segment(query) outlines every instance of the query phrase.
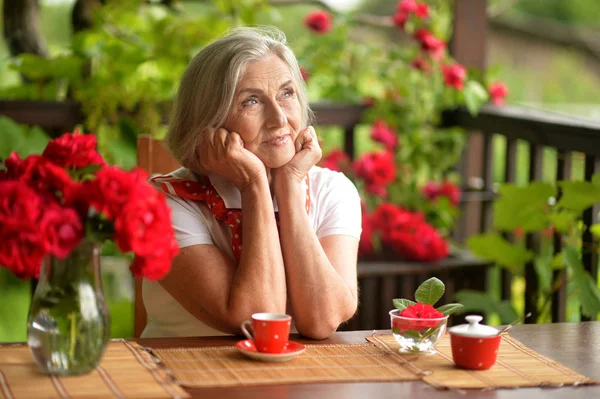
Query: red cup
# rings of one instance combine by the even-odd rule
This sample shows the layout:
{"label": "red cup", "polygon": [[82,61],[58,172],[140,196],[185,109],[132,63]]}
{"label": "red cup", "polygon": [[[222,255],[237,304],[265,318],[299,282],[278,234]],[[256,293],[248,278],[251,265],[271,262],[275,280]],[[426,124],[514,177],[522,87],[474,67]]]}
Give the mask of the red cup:
{"label": "red cup", "polygon": [[501,340],[498,330],[492,327],[478,324],[482,320],[482,316],[470,315],[465,318],[471,324],[467,325],[465,324],[450,328],[449,333],[451,337],[451,345],[453,361],[459,367],[474,370],[486,370],[490,368],[495,364],[497,357]]}
{"label": "red cup", "polygon": [[457,366],[468,369],[475,370],[486,370],[490,368],[495,364],[502,336],[476,338],[472,337],[467,337],[455,335],[451,335],[451,344],[453,360]]}
{"label": "red cup", "polygon": [[291,323],[291,316],[285,314],[265,313],[256,313],[252,315],[252,320],[246,320],[241,325],[242,331],[247,338],[254,342],[256,348],[259,352],[270,353],[281,353],[287,348],[289,340],[289,335]]}

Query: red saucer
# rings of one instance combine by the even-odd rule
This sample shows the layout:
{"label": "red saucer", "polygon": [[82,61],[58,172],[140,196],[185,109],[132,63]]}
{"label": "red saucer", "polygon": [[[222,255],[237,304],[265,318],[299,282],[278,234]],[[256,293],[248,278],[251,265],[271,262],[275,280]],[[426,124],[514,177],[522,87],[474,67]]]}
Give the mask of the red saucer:
{"label": "red saucer", "polygon": [[235,346],[241,353],[253,359],[270,362],[285,362],[299,355],[307,349],[303,344],[292,341],[289,341],[287,348],[283,352],[275,354],[259,352],[251,340],[243,340],[236,343]]}

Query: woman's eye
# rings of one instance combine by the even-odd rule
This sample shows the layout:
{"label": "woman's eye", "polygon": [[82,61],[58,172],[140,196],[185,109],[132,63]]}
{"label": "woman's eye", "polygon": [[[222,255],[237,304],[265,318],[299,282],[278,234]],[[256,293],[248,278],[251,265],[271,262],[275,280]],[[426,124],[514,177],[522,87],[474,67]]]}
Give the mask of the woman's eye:
{"label": "woman's eye", "polygon": [[293,89],[287,89],[285,90],[284,90],[282,95],[284,99],[285,98],[292,98],[294,95],[295,94]]}
{"label": "woman's eye", "polygon": [[258,100],[254,97],[252,97],[247,99],[242,102],[242,106],[247,106],[254,105],[258,103]]}

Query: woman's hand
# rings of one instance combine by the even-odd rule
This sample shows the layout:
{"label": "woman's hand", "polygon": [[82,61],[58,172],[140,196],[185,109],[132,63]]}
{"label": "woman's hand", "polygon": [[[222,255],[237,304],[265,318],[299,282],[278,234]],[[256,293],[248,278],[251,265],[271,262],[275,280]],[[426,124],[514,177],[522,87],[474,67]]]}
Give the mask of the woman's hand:
{"label": "woman's hand", "polygon": [[283,175],[296,180],[300,182],[304,179],[311,167],[317,164],[321,158],[322,152],[314,128],[310,126],[299,132],[295,142],[296,153],[294,157],[285,165],[272,171],[274,172],[276,181]]}
{"label": "woman's hand", "polygon": [[204,138],[198,146],[197,151],[200,161],[201,166],[208,171],[217,174],[230,181],[241,191],[251,184],[256,181],[262,176],[266,176],[266,172],[264,164],[256,155],[244,148],[244,144],[240,135],[234,132],[230,132],[223,128],[204,132],[203,136]]}

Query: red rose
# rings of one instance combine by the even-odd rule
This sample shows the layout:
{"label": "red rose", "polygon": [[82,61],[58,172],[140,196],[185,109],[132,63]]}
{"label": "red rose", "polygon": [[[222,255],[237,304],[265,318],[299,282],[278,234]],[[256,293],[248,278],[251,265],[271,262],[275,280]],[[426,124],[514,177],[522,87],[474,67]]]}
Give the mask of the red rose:
{"label": "red rose", "polygon": [[414,12],[419,18],[424,19],[428,17],[429,17],[429,6],[425,3],[422,2],[417,4],[415,9]]}
{"label": "red rose", "polygon": [[332,27],[332,19],[331,15],[327,12],[322,10],[318,10],[310,13],[306,16],[304,22],[306,26],[315,32],[321,34],[326,33],[330,31]]}
{"label": "red rose", "polygon": [[142,170],[135,168],[130,172],[125,171],[117,167],[110,166],[105,167],[98,171],[94,180],[84,183],[84,193],[89,204],[99,212],[104,214],[108,219],[114,219],[128,202],[136,197],[143,198],[148,195],[152,195],[155,190],[147,182],[148,174]]}
{"label": "red rose", "polygon": [[367,185],[384,186],[394,181],[396,174],[396,168],[392,154],[386,151],[387,152],[379,152],[367,153],[356,160],[353,166],[357,176],[364,179]]}
{"label": "red rose", "polygon": [[[136,273],[141,273],[150,276],[155,276],[166,273],[168,269],[162,270],[161,266],[170,265],[169,261],[175,256],[178,250],[170,220],[169,210],[163,195],[154,190],[152,195],[145,196],[137,201],[130,200],[115,220],[115,236],[117,244],[123,252],[133,251],[139,257],[146,259],[136,266]],[[151,267],[158,264],[158,270],[148,269],[147,273],[140,268],[144,265]],[[158,263],[149,263],[153,258]]]}
{"label": "red rose", "polygon": [[386,234],[382,236],[382,241],[384,242],[408,260],[423,262],[428,262],[440,260],[446,258],[449,253],[447,243],[439,234],[435,228],[424,222],[419,223],[415,223],[405,228],[392,228]]}
{"label": "red rose", "polygon": [[449,86],[454,87],[458,90],[462,90],[464,86],[464,81],[466,77],[466,69],[461,65],[456,63],[451,65],[444,65],[442,69],[444,77],[444,82]]}
{"label": "red rose", "polygon": [[443,322],[444,317],[443,313],[438,311],[431,305],[419,302],[415,304],[407,307],[398,314],[400,317],[413,320],[397,319],[399,324],[397,328],[401,331],[412,330],[421,330],[425,328],[434,328]]}
{"label": "red rose", "polygon": [[350,160],[347,154],[341,150],[336,148],[330,152],[327,156],[325,156],[321,162],[322,167],[327,168],[331,170],[341,172],[348,168],[350,164]]}
{"label": "red rose", "polygon": [[[131,272],[135,278],[146,278],[152,280],[160,280],[165,276],[170,269],[172,261],[172,257],[138,257],[136,256],[130,267]],[[175,246],[177,245],[175,241]]]}
{"label": "red rose", "polygon": [[408,14],[415,11],[417,8],[417,4],[415,0],[402,0],[397,3],[396,7],[396,11],[398,12],[402,12]]}
{"label": "red rose", "polygon": [[386,198],[388,194],[386,187],[379,185],[371,183],[365,185],[365,191],[370,194],[373,195],[377,196],[381,198]]}
{"label": "red rose", "polygon": [[91,134],[80,134],[77,129],[73,134],[69,133],[64,134],[58,138],[50,141],[42,154],[42,156],[59,166],[66,168],[72,168],[79,169],[89,165],[105,165],[104,160],[96,150],[97,142],[95,135]]}
{"label": "red rose", "polygon": [[42,206],[42,198],[24,182],[14,180],[12,181],[4,181],[0,182],[0,224],[6,225],[12,223],[25,223],[36,224],[41,212]]}
{"label": "red rose", "polygon": [[393,24],[401,30],[404,30],[405,28],[406,21],[408,20],[409,14],[405,12],[399,11],[398,11],[393,15],[392,20]]}
{"label": "red rose", "polygon": [[0,185],[0,264],[10,269],[18,277],[23,278],[38,277],[41,262],[46,253],[44,238],[40,231],[38,222],[42,209],[42,198],[22,181],[2,181]]}
{"label": "red rose", "polygon": [[4,164],[6,168],[6,178],[9,179],[19,177],[23,172],[23,161],[16,152],[11,152],[8,157],[4,160]]}
{"label": "red rose", "polygon": [[37,155],[32,155],[21,161],[15,161],[11,165],[9,173],[13,178],[17,178],[24,182],[43,197],[61,202],[69,202],[77,189],[75,184],[67,172],[62,168],[52,163],[44,157]]}
{"label": "red rose", "polygon": [[509,94],[508,87],[504,83],[500,82],[495,82],[490,85],[488,89],[493,103],[497,105],[504,105],[505,101],[505,97]]}
{"label": "red rose", "polygon": [[434,60],[439,60],[443,57],[446,43],[439,39],[434,36],[431,32],[424,28],[420,28],[415,32],[414,37],[421,45],[422,50],[426,51]]}
{"label": "red rose", "polygon": [[429,182],[423,189],[423,195],[428,199],[434,201],[440,197],[446,197],[453,206],[457,206],[460,202],[461,194],[460,190],[457,186],[452,183],[448,181],[444,181],[441,185],[436,182]]}
{"label": "red rose", "polygon": [[405,230],[416,224],[420,224],[424,222],[424,218],[423,214],[415,212],[411,212],[399,206],[389,203],[383,202],[375,210],[373,215],[375,228],[381,232],[383,237],[387,237],[391,231],[401,230]]}
{"label": "red rose", "polygon": [[457,206],[459,203],[461,198],[461,194],[460,190],[457,186],[452,183],[448,181],[444,181],[440,187],[439,191],[439,195],[448,198],[450,202],[453,206]]}
{"label": "red rose", "polygon": [[398,143],[398,139],[396,134],[385,122],[381,120],[376,120],[372,127],[371,134],[371,138],[376,141],[384,144],[389,151],[393,151],[397,147]]}
{"label": "red rose", "polygon": [[66,258],[82,239],[84,234],[83,226],[78,214],[75,210],[54,205],[46,208],[42,215],[40,226],[44,239],[46,247],[50,254],[60,259]]}
{"label": "red rose", "polygon": [[24,279],[37,278],[39,275],[41,264],[46,253],[44,248],[43,237],[37,228],[32,225],[27,225],[21,226],[17,229],[11,229],[0,224],[0,260],[0,264],[8,268],[16,277]]}

